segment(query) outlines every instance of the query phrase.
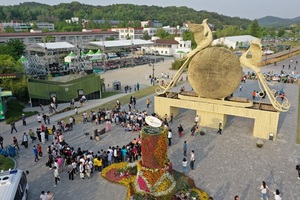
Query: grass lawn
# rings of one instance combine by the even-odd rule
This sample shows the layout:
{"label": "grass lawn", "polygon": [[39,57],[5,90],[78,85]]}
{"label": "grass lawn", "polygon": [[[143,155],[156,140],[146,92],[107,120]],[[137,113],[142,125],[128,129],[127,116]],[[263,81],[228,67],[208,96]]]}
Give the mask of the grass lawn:
{"label": "grass lawn", "polygon": [[109,91],[107,92],[103,92],[102,94],[102,98],[106,98],[120,93],[120,92],[113,91]]}
{"label": "grass lawn", "polygon": [[12,161],[10,158],[5,157],[2,155],[0,155],[0,171],[3,170],[4,170],[4,171],[9,169],[13,169],[14,165],[13,159]]}
{"label": "grass lawn", "polygon": [[296,143],[299,144],[300,144],[300,125],[299,127],[300,123],[300,88],[299,86],[299,90],[298,105],[298,113],[297,128],[297,138]]}
{"label": "grass lawn", "polygon": [[9,124],[13,121],[17,121],[21,119],[22,118],[22,114],[24,113],[26,117],[28,117],[36,114],[39,112],[23,112],[24,106],[19,102],[16,100],[12,100],[8,102],[7,105],[6,119],[6,123]]}

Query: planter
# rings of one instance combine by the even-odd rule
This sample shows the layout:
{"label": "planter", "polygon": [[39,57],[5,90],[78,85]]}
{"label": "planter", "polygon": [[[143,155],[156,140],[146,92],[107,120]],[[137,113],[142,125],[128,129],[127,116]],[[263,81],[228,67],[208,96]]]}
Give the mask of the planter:
{"label": "planter", "polygon": [[200,131],[200,135],[205,135],[206,131],[205,129],[201,129]]}
{"label": "planter", "polygon": [[264,141],[259,140],[256,142],[256,146],[259,148],[262,148],[264,143],[262,142]]}

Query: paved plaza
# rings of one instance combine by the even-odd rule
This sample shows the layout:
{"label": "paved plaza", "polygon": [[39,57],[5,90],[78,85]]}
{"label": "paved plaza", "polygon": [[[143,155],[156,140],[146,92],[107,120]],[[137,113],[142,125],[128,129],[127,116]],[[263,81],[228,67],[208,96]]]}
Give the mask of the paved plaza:
{"label": "paved plaza", "polygon": [[[216,135],[217,129],[206,128],[207,134],[203,136],[191,136],[190,131],[197,111],[181,109],[179,114],[170,126],[173,132],[172,145],[167,152],[175,170],[182,171],[181,163],[183,158],[183,142],[187,141],[188,151],[195,150],[195,169],[187,174],[194,179],[196,186],[206,191],[217,200],[230,200],[238,194],[241,200],[252,200],[260,198],[260,184],[263,179],[272,190],[280,189],[283,199],[294,200],[300,200],[300,180],[297,179],[296,164],[300,162],[300,145],[296,145],[298,100],[298,84],[275,84],[274,88],[278,90],[283,89],[292,106],[288,112],[280,114],[280,120],[278,130],[278,141],[265,141],[263,148],[257,148],[255,144],[258,139],[252,136],[254,120],[240,117],[228,116],[227,122],[222,135]],[[53,191],[56,200],[92,200],[96,199],[107,200],[121,200],[126,198],[126,189],[122,186],[108,182],[97,173],[92,174],[92,178],[81,180],[77,175],[74,181],[69,181],[66,170],[60,174],[62,180],[55,189],[53,171],[48,169],[45,165],[46,159],[46,148],[51,142],[47,142],[43,147],[44,157],[35,163],[32,148],[33,144],[29,142],[29,148],[25,150],[22,145],[20,152],[20,157],[16,159],[18,168],[29,171],[28,179],[30,187],[29,200],[37,200],[41,191]],[[83,132],[89,132],[92,136],[94,129],[104,128],[103,124],[97,125],[90,123],[78,123],[72,131],[64,133],[65,141],[76,149],[80,147],[85,150],[92,150],[96,152],[101,149],[106,149],[110,146],[124,145],[138,137],[138,133],[126,132],[119,126],[112,125],[112,131],[102,136],[100,141],[90,140],[90,136],[85,136]],[[141,83],[142,88],[150,85],[150,81],[145,77],[152,74],[152,66],[145,65],[137,67],[110,71],[101,75],[106,81],[106,85],[115,80],[121,81],[122,87],[128,84],[132,86],[137,82]],[[1,128],[0,132],[4,139],[4,145],[12,144],[12,136],[16,136],[20,139],[23,132],[28,132],[28,128],[37,129],[36,115],[27,119],[28,126],[23,127],[20,121],[16,123],[18,132],[10,135],[10,126],[1,121]],[[257,81],[247,79],[242,91],[237,90],[234,95],[251,99],[252,90],[258,90]],[[104,99],[88,101],[80,111],[95,107],[97,111],[101,104],[128,94],[122,93],[115,96]],[[169,58],[155,66],[155,74],[160,77],[161,72],[168,73],[172,76],[176,73],[169,70],[173,59]],[[150,98],[153,102],[154,94],[137,100],[136,110],[146,110],[148,114],[152,113],[154,109],[153,105],[146,109],[146,99]],[[288,65],[290,61],[277,62],[277,66],[266,66],[261,70],[279,72],[282,68],[282,64]],[[51,124],[56,124],[57,120],[74,114],[74,110],[51,116]],[[182,138],[178,138],[177,126],[181,123],[184,129],[184,134]],[[186,89],[191,90],[189,83],[183,83]],[[70,104],[60,104],[59,109],[64,108]],[[178,92],[182,85],[178,85],[174,90]],[[39,108],[26,108],[26,110],[39,110]],[[291,59],[300,61],[300,56]],[[296,74],[300,70],[300,66],[297,66]],[[270,195],[272,200],[275,195]],[[127,110],[128,106],[122,106]],[[244,69],[245,73],[250,70]]]}

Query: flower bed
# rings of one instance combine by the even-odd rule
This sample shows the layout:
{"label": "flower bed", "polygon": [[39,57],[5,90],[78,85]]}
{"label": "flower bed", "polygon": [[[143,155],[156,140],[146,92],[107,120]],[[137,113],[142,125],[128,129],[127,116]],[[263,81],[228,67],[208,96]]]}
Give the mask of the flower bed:
{"label": "flower bed", "polygon": [[[205,192],[195,187],[193,180],[187,176],[179,172],[172,170],[174,177],[176,186],[170,191],[162,196],[156,197],[146,192],[140,192],[136,191],[134,184],[137,181],[136,174],[131,174],[137,171],[138,166],[141,168],[145,168],[144,166],[134,165],[131,163],[124,162],[120,163],[113,164],[103,169],[101,173],[102,177],[114,183],[118,183],[124,185],[127,189],[127,200],[134,199],[139,200],[139,199],[143,200],[146,198],[149,200],[159,199],[157,200],[168,200],[172,199],[173,195],[182,192],[189,193],[189,199],[193,200],[192,197],[198,197],[195,199],[204,200],[208,200],[208,194]],[[166,190],[172,182],[169,177],[162,179],[162,181],[153,187],[156,193],[167,191]],[[121,176],[120,171],[123,171],[122,175]]]}

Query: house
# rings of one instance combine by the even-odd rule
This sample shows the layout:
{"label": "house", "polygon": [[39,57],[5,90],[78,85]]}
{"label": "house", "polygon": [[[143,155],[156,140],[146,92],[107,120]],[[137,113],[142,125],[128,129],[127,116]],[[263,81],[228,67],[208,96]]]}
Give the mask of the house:
{"label": "house", "polygon": [[191,41],[182,41],[184,40],[180,37],[176,37],[173,39],[160,39],[157,37],[153,37],[152,40],[154,42],[152,46],[144,47],[141,48],[142,52],[146,54],[162,55],[167,56],[173,56],[178,52],[186,53],[190,51],[191,49]]}
{"label": "house", "polygon": [[213,46],[224,46],[231,49],[239,49],[239,47],[251,46],[250,45],[250,44],[253,39],[257,39],[257,38],[250,35],[242,35],[240,36],[232,36],[224,37],[213,40],[212,45]]}

